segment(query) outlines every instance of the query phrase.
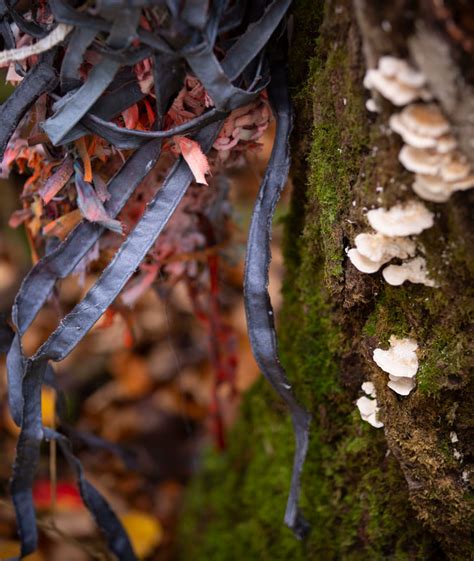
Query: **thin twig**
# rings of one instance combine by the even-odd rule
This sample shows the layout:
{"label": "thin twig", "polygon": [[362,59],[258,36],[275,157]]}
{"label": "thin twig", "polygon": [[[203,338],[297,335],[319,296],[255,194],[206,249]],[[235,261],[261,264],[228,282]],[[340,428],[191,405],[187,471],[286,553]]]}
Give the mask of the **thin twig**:
{"label": "thin twig", "polygon": [[37,55],[49,50],[56,45],[62,42],[65,38],[72,30],[73,26],[67,24],[59,23],[47,36],[39,40],[37,43],[16,49],[0,51],[0,66],[4,66],[12,62],[16,62],[24,60],[30,56]]}

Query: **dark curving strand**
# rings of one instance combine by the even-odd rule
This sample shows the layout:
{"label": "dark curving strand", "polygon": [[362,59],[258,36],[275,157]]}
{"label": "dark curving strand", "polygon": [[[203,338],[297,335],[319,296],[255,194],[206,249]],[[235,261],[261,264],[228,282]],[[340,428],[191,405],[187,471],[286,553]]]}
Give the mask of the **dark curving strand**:
{"label": "dark curving strand", "polygon": [[60,78],[61,92],[64,94],[71,90],[81,86],[82,82],[79,77],[79,68],[83,61],[83,55],[94,39],[96,35],[96,31],[84,27],[76,28],[72,31],[66,51],[61,65]]}
{"label": "dark curving strand", "polygon": [[228,51],[226,56],[221,65],[223,70],[229,77],[231,81],[235,80],[268,43],[269,40],[287,12],[292,0],[275,0],[267,6],[267,7],[260,19],[250,24],[245,31]]}
{"label": "dark curving strand", "polygon": [[228,115],[228,112],[223,112],[213,108],[203,114],[171,129],[153,131],[143,131],[121,127],[113,123],[104,120],[92,114],[86,115],[81,122],[90,131],[105,139],[115,146],[121,149],[134,149],[141,145],[146,141],[154,138],[165,139],[177,135],[188,134],[200,129],[204,126],[223,119]]}
{"label": "dark curving strand", "polygon": [[40,39],[46,36],[50,31],[46,29],[40,25],[33,21],[25,19],[21,14],[16,11],[13,6],[18,2],[11,2],[7,1],[5,3],[7,7],[8,13],[12,19],[21,31],[35,38]]}
{"label": "dark curving strand", "polygon": [[[41,417],[41,389],[49,360],[59,361],[67,356],[102,315],[118,295],[127,281],[132,275],[156,240],[184,195],[193,178],[192,172],[182,157],[175,164],[135,228],[123,243],[114,258],[84,298],[60,323],[58,327],[32,358],[27,359],[21,354],[20,359],[24,366],[21,382],[22,409],[21,416],[21,427],[11,485],[12,494],[22,546],[21,555],[26,556],[37,548],[37,533],[32,492],[32,487],[40,456],[40,445],[44,435]],[[101,508],[97,517],[94,509],[97,504],[84,498],[85,503],[94,515],[101,529],[108,538],[109,546],[121,561],[136,561],[124,529],[109,508],[111,515]],[[207,126],[195,136],[205,153],[209,151],[218,135],[222,122]],[[89,487],[81,487],[82,494]],[[74,459],[79,467],[78,460]]]}
{"label": "dark curving strand", "polygon": [[[9,392],[9,405],[12,416],[17,425],[21,424],[22,397],[21,392],[21,377],[24,367],[21,346],[21,339],[37,314],[45,303],[58,279],[66,278],[94,245],[105,230],[97,224],[84,221],[53,251],[44,257],[32,268],[23,281],[12,308],[12,319],[16,329],[16,335],[7,357],[7,365]],[[152,169],[158,158],[161,150],[161,143],[158,139],[149,142],[134,153],[111,180],[108,186],[110,198],[104,206],[111,217],[116,217],[136,188]]]}
{"label": "dark curving strand", "polygon": [[103,496],[86,478],[81,463],[73,453],[69,439],[57,432],[46,428],[44,432],[47,440],[56,440],[68,462],[75,474],[81,497],[89,511],[90,511],[96,523],[103,533],[106,539],[109,548],[117,557],[121,561],[138,561],[127,534],[112,508]]}
{"label": "dark curving strand", "polygon": [[[83,26],[101,32],[110,32],[112,27],[112,23],[102,18],[95,16],[91,16],[85,13],[77,11],[64,0],[49,0],[49,5],[56,21],[80,27]],[[173,50],[169,46],[163,39],[156,35],[140,28],[137,32],[138,38],[146,45],[159,52],[163,52],[173,54]]]}
{"label": "dark curving strand", "polygon": [[275,63],[271,68],[272,78],[268,91],[277,124],[275,139],[269,163],[255,205],[248,238],[244,285],[245,306],[249,336],[256,361],[263,373],[280,397],[286,402],[291,414],[295,434],[296,446],[290,491],[285,514],[285,522],[299,537],[303,537],[308,529],[308,525],[298,512],[298,501],[301,472],[307,451],[308,443],[310,416],[296,400],[285,372],[279,360],[273,310],[268,291],[268,272],[271,259],[270,244],[272,221],[274,210],[288,177],[290,159],[289,138],[292,124],[291,109],[284,65]]}
{"label": "dark curving strand", "polygon": [[51,91],[55,88],[58,82],[57,74],[49,62],[43,60],[40,64],[34,66],[14,91],[0,107],[0,159],[2,158],[5,150],[10,139],[17,127],[21,119],[33,104],[43,93]]}
{"label": "dark curving strand", "polygon": [[[162,4],[159,0],[101,0],[97,16],[77,11],[65,0],[49,0],[56,21],[70,24],[76,27],[65,42],[67,46],[61,70],[61,90],[65,97],[51,94],[57,101],[54,115],[47,120],[44,127],[54,144],[66,144],[92,131],[121,148],[138,148],[109,183],[110,198],[105,207],[111,218],[116,217],[134,190],[155,164],[160,152],[162,138],[198,130],[196,137],[205,152],[209,151],[228,112],[253,100],[273,77],[268,90],[277,121],[277,133],[271,159],[256,204],[249,236],[245,283],[246,310],[252,347],[260,368],[290,409],[296,437],[296,447],[291,487],[284,521],[301,537],[307,527],[297,511],[299,478],[307,448],[309,415],[296,401],[278,359],[273,313],[267,291],[271,219],[275,205],[288,174],[289,160],[288,137],[292,125],[283,66],[274,63],[270,73],[264,63],[264,50],[288,9],[291,0],[259,1],[251,5],[242,0],[245,10],[239,11],[239,1],[229,8],[227,0],[215,0],[208,11],[208,0],[166,0],[171,16],[170,29],[146,30],[137,26],[141,7]],[[105,501],[85,479],[78,459],[73,455],[67,438],[43,427],[41,417],[41,388],[44,383],[54,383],[54,372],[49,362],[61,360],[76,346],[117,296],[162,231],[192,180],[192,173],[180,157],[133,231],[125,240],[112,261],[84,298],[65,318],[33,357],[27,358],[23,354],[21,338],[47,299],[57,280],[70,274],[103,233],[103,227],[84,221],[65,240],[39,261],[24,280],[14,304],[12,317],[16,332],[12,342],[6,334],[4,348],[10,344],[7,359],[10,407],[15,422],[21,426],[12,482],[12,490],[24,556],[36,548],[37,534],[31,489],[39,459],[40,443],[45,438],[56,438],[75,472],[82,497],[106,537],[109,546],[120,561],[135,561],[135,556],[122,526]],[[148,56],[153,57],[157,114],[154,130],[142,132],[120,127],[108,121],[144,96],[130,69],[121,74],[120,69]],[[0,145],[7,142],[22,117],[39,95],[56,87],[58,79],[53,69],[44,61],[29,71],[16,91],[0,109]],[[163,117],[184,79],[186,61],[215,103],[215,107],[195,119],[166,131],[162,130]],[[95,42],[93,48],[102,52],[103,60],[93,68],[85,82],[80,81],[78,70],[85,52],[100,31],[108,34],[106,48]],[[232,45],[220,61],[214,52],[218,35],[235,28],[246,18],[251,22],[237,39],[225,40],[222,45]],[[40,85],[33,79],[39,68],[55,75]],[[3,19],[0,31],[7,45],[12,41],[8,23]],[[0,0],[0,18],[9,17],[9,5]],[[137,37],[143,46],[130,45]],[[26,97],[18,94],[22,87]],[[41,31],[32,28],[32,35]]]}
{"label": "dark curving strand", "polygon": [[61,99],[55,112],[42,126],[45,131],[54,145],[58,145],[64,137],[80,120],[84,116],[103,93],[107,87],[112,81],[120,66],[120,63],[109,59],[105,59],[100,63],[93,67],[85,83],[71,95]]}
{"label": "dark curving strand", "polygon": [[[61,321],[58,327],[43,344],[32,358],[34,361],[46,359],[57,361],[63,360],[73,349],[99,319],[116,298],[151,248],[171,217],[193,179],[193,174],[184,159],[180,157],[174,165],[160,188],[147,207],[145,212],[133,230],[125,239],[117,253],[104,270],[99,279],[82,300]],[[204,153],[209,152],[222,126],[222,121],[208,125],[196,134],[195,139],[200,145]]]}
{"label": "dark curving strand", "polygon": [[[64,137],[80,120],[89,110],[100,97],[113,80],[121,65],[121,61],[106,58],[92,68],[84,84],[71,95],[64,98],[57,103],[57,108],[54,114],[43,124],[43,128],[54,145],[58,144]],[[129,46],[133,38],[140,19],[140,10],[127,8],[124,13],[119,12],[113,20],[107,40],[107,46],[119,52]]]}

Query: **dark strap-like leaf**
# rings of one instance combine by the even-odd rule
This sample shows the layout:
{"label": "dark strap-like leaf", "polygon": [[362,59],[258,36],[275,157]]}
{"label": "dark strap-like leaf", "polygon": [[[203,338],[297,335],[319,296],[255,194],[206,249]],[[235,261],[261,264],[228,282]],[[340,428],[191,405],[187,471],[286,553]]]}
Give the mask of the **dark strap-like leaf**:
{"label": "dark strap-like leaf", "polygon": [[[41,419],[41,389],[48,360],[61,360],[76,346],[118,295],[156,240],[184,195],[193,178],[193,174],[182,157],[176,163],[135,228],[122,245],[95,285],[91,288],[82,301],[63,319],[58,327],[33,357],[25,360],[18,345],[15,352],[15,339],[9,354],[20,352],[17,366],[23,365],[20,396],[22,400],[21,427],[12,481],[12,493],[22,546],[22,557],[36,550],[37,534],[31,488],[39,460],[40,444],[44,435]],[[106,536],[110,547],[121,561],[136,561],[125,532],[117,518],[93,487],[83,480],[79,479],[80,488],[86,504],[93,514]],[[195,136],[205,152],[209,151],[219,132],[222,122],[210,125]],[[79,462],[70,455],[80,477],[83,473]],[[15,338],[19,344],[18,333]]]}
{"label": "dark strap-like leaf", "polygon": [[249,336],[256,361],[265,376],[278,394],[286,403],[290,411],[295,432],[296,446],[290,491],[285,514],[285,523],[301,538],[309,528],[298,512],[299,481],[307,450],[310,416],[296,400],[285,372],[279,360],[273,310],[268,291],[269,278],[268,274],[271,257],[270,248],[270,238],[274,209],[287,180],[290,162],[289,138],[291,130],[291,109],[284,65],[279,64],[272,67],[272,79],[269,89],[269,97],[277,123],[275,139],[269,164],[259,191],[252,218],[248,240],[244,284],[245,306]]}
{"label": "dark strap-like leaf", "polygon": [[57,74],[50,64],[46,62],[41,62],[33,67],[20,84],[8,98],[0,107],[0,160],[2,159],[5,150],[10,139],[17,127],[21,119],[37,99],[44,93],[50,91],[55,88],[58,82]]}
{"label": "dark strap-like leaf", "polygon": [[[102,235],[104,228],[96,224],[82,222],[56,249],[41,259],[26,276],[16,297],[12,311],[12,319],[16,329],[16,334],[7,357],[7,365],[9,393],[9,405],[12,416],[17,425],[21,425],[21,414],[23,403],[21,388],[21,377],[25,366],[21,346],[21,339],[52,291],[57,280],[68,276]],[[136,188],[151,170],[159,157],[162,143],[158,140],[152,140],[133,154],[109,183],[108,188],[111,197],[104,206],[108,213],[113,218],[118,214]]]}
{"label": "dark strap-like leaf", "polygon": [[[148,205],[144,214],[134,229],[127,237],[116,254],[99,279],[82,300],[60,323],[59,327],[54,331],[34,356],[33,360],[51,359],[55,361],[63,360],[79,342],[109,307],[138,267],[157,239],[184,195],[193,178],[193,174],[184,159],[181,157],[175,164],[157,193]],[[207,126],[198,133],[195,138],[205,153],[209,152],[223,123],[219,122]]]}

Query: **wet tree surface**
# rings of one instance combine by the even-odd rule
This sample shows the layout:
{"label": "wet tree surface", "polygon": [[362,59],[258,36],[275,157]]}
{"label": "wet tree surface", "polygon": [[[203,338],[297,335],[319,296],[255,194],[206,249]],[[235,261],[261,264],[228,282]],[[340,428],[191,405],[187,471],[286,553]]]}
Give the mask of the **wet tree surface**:
{"label": "wet tree surface", "polygon": [[[472,82],[472,9],[467,2],[407,2],[381,3],[369,0],[312,2],[299,1],[294,4],[293,36],[290,59],[295,120],[292,143],[292,207],[286,221],[284,306],[279,321],[281,356],[297,395],[312,414],[309,452],[302,478],[302,509],[312,528],[307,538],[298,542],[281,524],[293,446],[290,423],[280,403],[261,383],[246,397],[239,423],[232,432],[229,451],[223,457],[210,453],[189,494],[181,538],[183,559],[275,559],[460,561],[471,558],[472,503],[469,498],[469,482],[472,477],[472,369],[473,191],[456,192],[444,203],[425,202],[434,215],[434,225],[417,236],[437,288],[406,282],[400,286],[388,286],[380,272],[368,275],[355,269],[344,250],[354,245],[354,236],[368,230],[366,210],[416,199],[410,187],[414,177],[397,161],[403,140],[389,131],[388,120],[399,109],[375,93],[380,112],[369,112],[364,105],[371,93],[363,87],[364,74],[385,54],[407,59],[423,72],[466,157],[474,164],[471,124],[474,93]],[[387,387],[388,375],[373,362],[374,348],[386,349],[391,335],[417,340],[419,365],[415,390],[404,398]],[[355,404],[364,381],[374,382],[383,428],[377,429],[362,421]]]}

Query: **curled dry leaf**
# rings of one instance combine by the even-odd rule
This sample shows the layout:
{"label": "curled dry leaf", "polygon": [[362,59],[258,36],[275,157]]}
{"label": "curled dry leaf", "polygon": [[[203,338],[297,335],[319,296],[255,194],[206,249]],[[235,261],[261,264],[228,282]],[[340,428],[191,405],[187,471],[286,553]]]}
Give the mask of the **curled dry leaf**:
{"label": "curled dry leaf", "polygon": [[180,152],[189,166],[194,176],[196,182],[201,184],[208,185],[205,176],[206,174],[210,173],[209,161],[202,151],[198,143],[195,141],[183,136],[174,136],[173,138]]}
{"label": "curled dry leaf", "polygon": [[112,218],[108,215],[104,207],[97,194],[90,183],[86,182],[78,170],[76,170],[75,180],[76,178],[77,200],[79,209],[83,216],[89,221],[98,223],[114,232],[122,234],[122,227],[120,221]]}
{"label": "curled dry leaf", "polygon": [[45,204],[48,204],[67,183],[73,174],[73,160],[68,156],[60,165],[55,172],[51,175],[43,186],[39,191],[39,193]]}

